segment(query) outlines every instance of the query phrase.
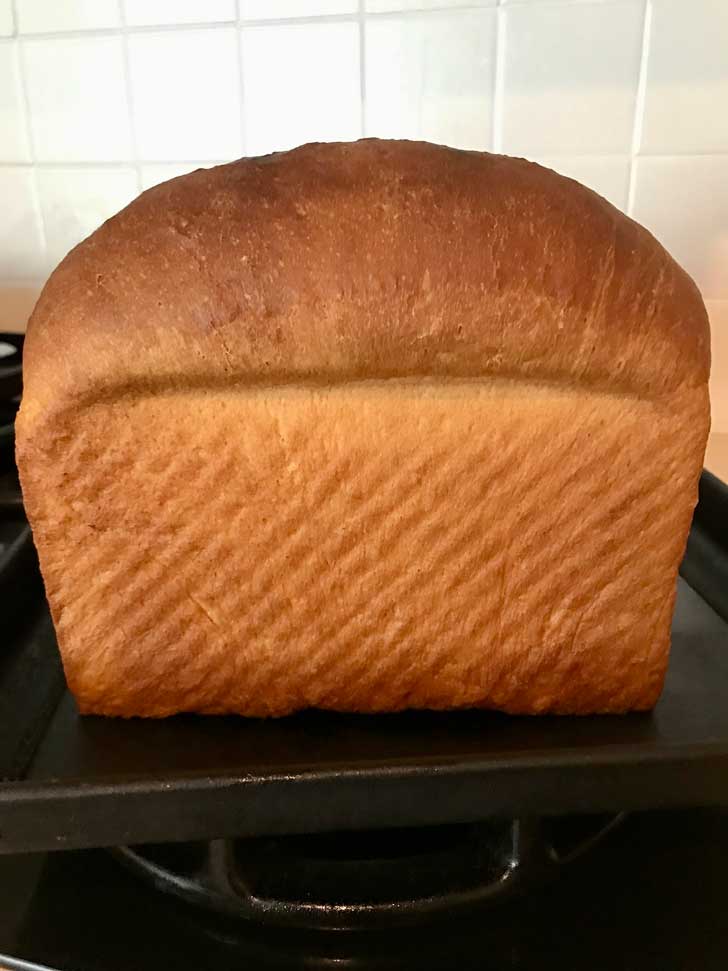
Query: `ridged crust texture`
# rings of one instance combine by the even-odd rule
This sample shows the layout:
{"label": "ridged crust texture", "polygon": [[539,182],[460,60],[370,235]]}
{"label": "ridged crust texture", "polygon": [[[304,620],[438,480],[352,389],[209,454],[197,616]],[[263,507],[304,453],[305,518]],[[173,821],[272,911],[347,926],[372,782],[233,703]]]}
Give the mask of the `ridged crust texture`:
{"label": "ridged crust texture", "polygon": [[652,707],[659,695],[667,662],[676,576],[692,515],[709,423],[709,335],[704,307],[694,284],[647,232],[581,185],[525,161],[415,143],[368,141],[344,145],[317,145],[190,174],[148,191],[68,255],[49,280],[30,323],[26,344],[24,395],[17,428],[18,465],[68,681],[83,712],[159,716],[184,711],[277,715],[308,707],[363,711],[483,706],[524,713],[622,711]]}

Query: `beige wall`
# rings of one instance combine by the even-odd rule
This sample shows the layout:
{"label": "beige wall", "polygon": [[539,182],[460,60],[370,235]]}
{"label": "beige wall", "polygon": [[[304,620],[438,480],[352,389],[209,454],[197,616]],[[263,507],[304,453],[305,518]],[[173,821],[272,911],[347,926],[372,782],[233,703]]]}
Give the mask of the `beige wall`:
{"label": "beige wall", "polygon": [[38,286],[8,285],[4,287],[0,286],[0,330],[15,332],[24,331],[27,321],[39,292]]}
{"label": "beige wall", "polygon": [[706,466],[720,476],[724,481],[728,482],[728,300],[721,301],[709,301],[708,306],[711,322],[712,354],[711,389],[712,431],[706,458]]}

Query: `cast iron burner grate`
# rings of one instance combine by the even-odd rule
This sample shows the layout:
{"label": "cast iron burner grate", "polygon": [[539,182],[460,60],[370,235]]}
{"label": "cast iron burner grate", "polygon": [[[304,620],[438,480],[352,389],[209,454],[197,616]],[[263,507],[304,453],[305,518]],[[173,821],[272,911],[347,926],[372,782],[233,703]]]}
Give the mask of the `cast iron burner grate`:
{"label": "cast iron burner grate", "polygon": [[112,849],[114,856],[148,884],[188,904],[225,917],[271,927],[328,930],[358,930],[395,927],[469,913],[490,904],[512,898],[558,875],[566,864],[581,856],[623,821],[624,814],[537,819],[494,820],[473,824],[172,844],[152,844]]}

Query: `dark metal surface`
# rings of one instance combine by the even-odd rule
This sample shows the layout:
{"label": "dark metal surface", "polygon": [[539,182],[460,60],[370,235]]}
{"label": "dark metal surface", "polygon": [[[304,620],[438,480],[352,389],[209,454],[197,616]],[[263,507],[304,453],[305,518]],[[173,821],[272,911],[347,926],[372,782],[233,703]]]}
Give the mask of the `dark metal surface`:
{"label": "dark metal surface", "polygon": [[699,500],[695,513],[681,572],[689,584],[728,622],[728,486],[708,471],[704,471],[700,483]]}
{"label": "dark metal surface", "polygon": [[147,884],[196,907],[261,926],[343,931],[407,926],[449,919],[509,900],[558,875],[625,820],[625,814],[603,817],[568,817],[568,843],[554,826],[558,821],[532,818],[395,830],[374,830],[291,837],[117,848],[109,851]]}
{"label": "dark metal surface", "polygon": [[22,390],[22,356],[24,341],[24,334],[0,332],[0,401],[7,401],[20,397]]}
{"label": "dark metal surface", "polygon": [[59,656],[54,647],[54,636],[50,617],[44,603],[43,590],[30,530],[22,518],[7,513],[0,521],[0,649],[0,782],[22,778],[65,689]]}
{"label": "dark metal surface", "polygon": [[[682,574],[673,633],[673,656],[664,696],[654,714],[621,718],[517,719],[490,713],[412,714],[375,718],[310,713],[275,722],[185,717],[156,722],[80,719],[65,688],[12,460],[14,400],[0,416],[0,505],[0,771],[0,966],[32,971],[46,967],[94,971],[165,966],[188,967],[558,967],[723,968],[728,966],[728,934],[715,931],[725,926],[728,813],[649,814],[613,832],[625,814],[605,819],[536,819],[545,814],[728,802],[728,488],[706,472]],[[116,858],[182,904],[151,895],[97,851],[17,857],[14,851],[152,841],[159,844],[117,849]],[[19,392],[19,371],[14,363],[0,372],[0,398]]]}
{"label": "dark metal surface", "polygon": [[103,851],[82,851],[36,857],[0,857],[0,952],[66,971],[149,971],[172,967],[177,971],[229,971],[279,969],[383,969],[517,971],[724,971],[728,964],[728,881],[728,813],[691,810],[638,814],[591,852],[564,870],[557,882],[533,888],[527,895],[473,916],[438,925],[350,934],[329,934],[244,927],[198,913],[140,884]]}
{"label": "dark metal surface", "polygon": [[22,388],[22,366],[21,362],[24,336],[20,334],[0,333],[0,474],[14,469],[14,421]]}
{"label": "dark metal surface", "polygon": [[[675,617],[672,659],[664,695],[653,714],[588,718],[513,718],[488,712],[418,713],[373,718],[312,713],[274,721],[185,717],[156,721],[80,718],[66,693],[38,743],[33,760],[23,777],[0,785],[0,850],[13,851],[377,827],[423,825],[477,820],[492,816],[638,809],[659,806],[728,803],[728,625],[683,581]],[[51,630],[45,628],[48,662],[55,656]],[[10,648],[21,653],[28,648],[23,642]]]}
{"label": "dark metal surface", "polygon": [[[724,547],[728,489],[707,473],[701,484],[701,499],[683,571],[695,589],[681,579],[674,621],[671,663],[663,696],[653,714],[585,718],[516,718],[489,712],[413,713],[374,717],[309,712],[289,718],[264,721],[186,716],[157,721],[80,718],[68,692],[55,705],[62,679],[52,627],[38,587],[37,568],[15,513],[9,514],[28,581],[21,589],[33,592],[35,606],[22,612],[22,624],[6,623],[0,663],[0,837],[0,853],[95,846],[469,822],[495,816],[510,817],[728,803],[728,620],[728,588],[717,589],[714,578],[728,561],[728,547]],[[711,558],[693,552],[698,534],[711,544]],[[695,591],[709,590],[715,610]]]}

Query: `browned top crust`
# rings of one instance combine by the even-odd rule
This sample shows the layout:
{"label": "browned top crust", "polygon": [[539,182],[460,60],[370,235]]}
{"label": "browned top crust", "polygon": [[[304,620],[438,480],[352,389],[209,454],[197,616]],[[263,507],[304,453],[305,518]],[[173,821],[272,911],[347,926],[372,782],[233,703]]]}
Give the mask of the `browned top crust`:
{"label": "browned top crust", "polygon": [[707,382],[710,361],[708,319],[696,285],[650,234],[595,193],[573,181],[525,160],[405,141],[364,140],[356,143],[307,145],[286,153],[242,160],[187,175],[150,189],[69,253],[49,279],[31,319],[26,343],[24,421],[52,408],[124,389],[203,386],[234,382],[339,381],[394,377],[513,377],[646,396],[676,392]]}

